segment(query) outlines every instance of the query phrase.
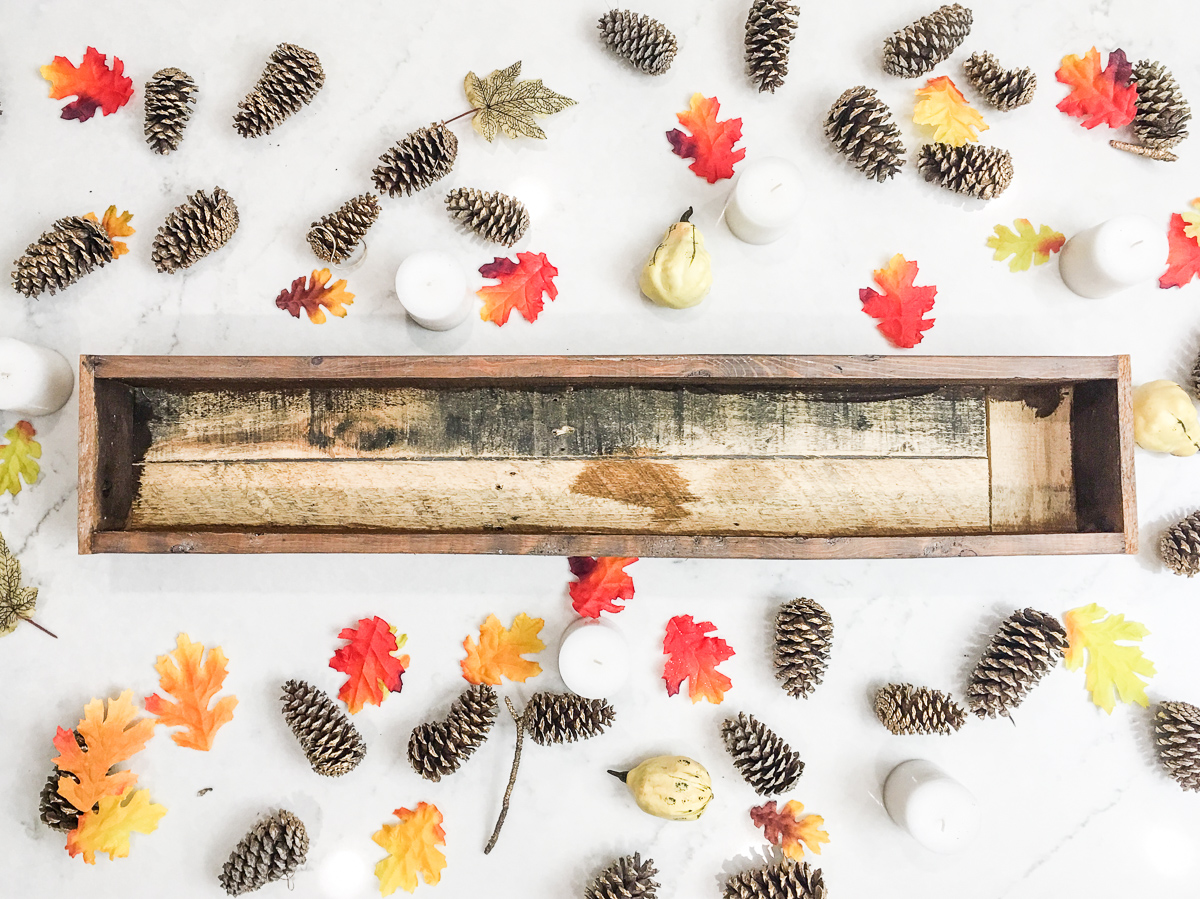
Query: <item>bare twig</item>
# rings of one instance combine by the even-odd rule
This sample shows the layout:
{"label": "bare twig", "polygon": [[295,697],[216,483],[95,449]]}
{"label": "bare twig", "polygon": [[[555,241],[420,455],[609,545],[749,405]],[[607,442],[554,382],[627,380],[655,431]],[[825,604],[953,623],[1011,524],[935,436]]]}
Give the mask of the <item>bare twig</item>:
{"label": "bare twig", "polygon": [[1160,161],[1173,162],[1179,160],[1175,154],[1164,148],[1157,148],[1116,140],[1110,140],[1110,146],[1140,156]]}
{"label": "bare twig", "polygon": [[510,698],[505,697],[505,703],[516,724],[516,745],[513,763],[510,776],[504,796],[501,810],[493,832],[484,850],[484,854],[489,854],[497,842],[499,835],[507,814],[519,767],[524,733],[524,716],[518,715]]}
{"label": "bare twig", "polygon": [[465,112],[460,114],[452,118],[442,121],[441,124],[445,125],[469,115],[479,112],[478,108],[473,108]]}
{"label": "bare twig", "polygon": [[57,639],[57,635],[30,618],[23,618],[22,620],[26,621],[45,633],[54,638]]}

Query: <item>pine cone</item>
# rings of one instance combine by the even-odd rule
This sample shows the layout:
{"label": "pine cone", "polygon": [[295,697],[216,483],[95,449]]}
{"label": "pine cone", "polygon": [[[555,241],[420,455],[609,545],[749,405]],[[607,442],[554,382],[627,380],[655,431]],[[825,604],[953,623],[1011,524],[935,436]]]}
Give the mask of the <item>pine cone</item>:
{"label": "pine cone", "polygon": [[877,690],[874,706],[877,718],[894,734],[950,734],[960,729],[966,718],[966,712],[951,696],[935,689],[907,684],[889,684]]}
{"label": "pine cone", "polygon": [[1200,511],[1199,509],[1170,528],[1160,539],[1160,553],[1165,564],[1174,574],[1191,578],[1200,572]]}
{"label": "pine cone", "polygon": [[891,111],[876,95],[876,91],[862,85],[846,90],[831,107],[825,125],[825,133],[836,149],[867,177],[882,182],[894,176],[905,163],[904,151],[899,129],[892,117]]}
{"label": "pine cone", "polygon": [[189,75],[177,68],[164,68],[155,73],[145,87],[145,120],[144,131],[147,142],[157,154],[165,155],[179,147],[185,128],[191,115],[197,89],[194,81]]}
{"label": "pine cone", "polygon": [[821,870],[808,864],[786,860],[779,863],[745,871],[728,879],[724,886],[724,899],[826,899],[827,893]]}
{"label": "pine cone", "polygon": [[614,721],[615,713],[610,704],[602,699],[589,699],[569,693],[540,692],[531,697],[522,715],[523,723],[531,740],[540,745],[569,743],[599,735]]}
{"label": "pine cone", "polygon": [[239,109],[234,118],[234,127],[244,138],[259,137],[269,133],[284,120],[312,101],[324,84],[325,74],[315,53],[293,44],[280,43],[271,55],[265,68],[253,90],[239,104]]}
{"label": "pine cone", "polygon": [[661,23],[647,15],[641,15],[625,10],[612,9],[599,19],[598,25],[603,43],[614,53],[625,59],[637,69],[649,75],[659,75],[665,73],[670,67],[677,51],[676,37]]}
{"label": "pine cone", "polygon": [[299,742],[314,771],[325,776],[340,776],[354,769],[365,756],[366,748],[361,735],[346,715],[327,694],[303,681],[290,680],[282,686],[283,717]]}
{"label": "pine cone", "polygon": [[950,56],[971,31],[972,11],[956,3],[945,5],[892,35],[884,44],[883,69],[889,74],[906,78],[918,77],[927,73]]}
{"label": "pine cone", "polygon": [[760,92],[768,91],[773,92],[783,84],[787,71],[789,48],[796,32],[798,7],[784,0],[754,0],[747,19],[745,42],[747,68],[752,80],[757,83]]}
{"label": "pine cone", "polygon": [[776,616],[774,635],[774,663],[777,678],[782,682],[785,692],[796,698],[802,698],[813,692],[821,682],[827,667],[833,632],[832,620],[824,608],[817,602],[804,598],[798,598],[782,606]]}
{"label": "pine cone", "polygon": [[1161,763],[1184,790],[1200,791],[1200,707],[1182,702],[1163,702],[1158,704],[1155,716],[1155,740]]}
{"label": "pine cone", "polygon": [[215,187],[210,196],[200,189],[169,214],[153,240],[152,259],[158,272],[173,273],[181,268],[186,268],[225,245],[239,227],[239,216],[236,204],[228,193],[219,187]]}
{"label": "pine cone", "polygon": [[309,842],[305,826],[293,813],[281,810],[256,824],[237,845],[224,865],[218,880],[229,896],[233,896],[256,890],[270,882],[291,878],[297,868],[305,863]]}
{"label": "pine cone", "polygon": [[590,884],[585,891],[585,899],[655,899],[659,885],[653,878],[658,872],[651,858],[642,863],[639,853],[613,860]]}
{"label": "pine cone", "polygon": [[377,190],[390,196],[410,195],[429,186],[449,173],[456,159],[458,144],[457,137],[441,123],[434,122],[409,134],[379,157],[380,163],[373,171],[373,179]]}
{"label": "pine cone", "polygon": [[1004,621],[990,641],[971,676],[968,696],[970,710],[980,718],[1006,715],[1021,703],[1028,692],[1062,658],[1067,642],[1065,629],[1055,617],[1030,608],[1015,612]]}
{"label": "pine cone", "polygon": [[455,772],[486,739],[498,713],[497,695],[492,687],[485,684],[470,687],[454,700],[446,719],[419,724],[412,732],[408,746],[408,757],[414,771],[431,781],[437,782],[444,776]]}
{"label": "pine cone", "polygon": [[102,267],[114,259],[114,248],[111,239],[101,225],[89,219],[77,216],[58,219],[49,231],[43,233],[14,264],[12,275],[13,288],[27,297],[36,297],[48,290],[51,295],[66,288],[96,268]]}
{"label": "pine cone", "polygon": [[991,199],[1001,194],[1010,184],[1014,174],[1011,156],[1006,150],[972,143],[957,148],[939,142],[922,146],[918,162],[919,171],[926,179],[955,192],[982,199]]}
{"label": "pine cone", "polygon": [[[60,778],[67,777],[78,783],[80,778],[70,772],[64,771],[54,766],[41,792],[39,806],[41,820],[51,828],[65,833],[75,829],[81,812],[58,792]],[[83,737],[76,731],[72,732],[81,751],[87,752],[87,747]],[[93,810],[98,810],[98,804],[93,806]]]}
{"label": "pine cone", "polygon": [[470,188],[457,188],[449,192],[445,199],[447,209],[454,218],[484,239],[510,247],[524,235],[530,224],[529,213],[519,200],[499,192],[492,193]]}
{"label": "pine cone", "polygon": [[761,795],[775,795],[783,793],[792,788],[803,772],[804,765],[799,756],[776,734],[752,716],[740,712],[738,717],[727,719],[722,726],[722,736],[726,747],[743,778]]}
{"label": "pine cone", "polygon": [[336,211],[325,216],[313,223],[307,235],[308,242],[314,253],[319,259],[337,264],[345,262],[353,253],[358,244],[380,215],[379,199],[372,193],[364,193],[349,200]]}
{"label": "pine cone", "polygon": [[1132,125],[1134,133],[1143,144],[1156,148],[1169,148],[1183,141],[1188,135],[1187,125],[1191,117],[1190,107],[1180,90],[1172,74],[1160,63],[1142,59],[1133,69],[1132,82],[1137,86],[1136,115]]}
{"label": "pine cone", "polygon": [[1198,355],[1192,369],[1192,376],[1191,376],[1193,392],[1197,399],[1200,399],[1200,355]]}
{"label": "pine cone", "polygon": [[964,68],[968,81],[991,106],[1003,111],[1010,111],[1031,102],[1037,86],[1036,74],[1029,68],[1008,70],[1003,68],[997,59],[991,53],[977,52],[965,61]]}

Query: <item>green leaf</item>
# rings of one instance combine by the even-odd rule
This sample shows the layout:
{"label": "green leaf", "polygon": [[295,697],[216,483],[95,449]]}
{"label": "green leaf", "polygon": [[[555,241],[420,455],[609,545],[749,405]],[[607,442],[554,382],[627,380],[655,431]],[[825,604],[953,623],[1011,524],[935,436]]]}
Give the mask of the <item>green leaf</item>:
{"label": "green leaf", "polygon": [[1036,233],[1028,219],[1018,219],[1013,222],[1017,229],[1016,233],[1003,225],[995,226],[995,236],[989,237],[987,246],[995,250],[994,259],[999,262],[1013,256],[1009,265],[1010,271],[1015,272],[1028,270],[1032,264],[1040,265],[1048,261],[1051,255],[1060,251],[1065,242],[1064,235],[1043,224]]}

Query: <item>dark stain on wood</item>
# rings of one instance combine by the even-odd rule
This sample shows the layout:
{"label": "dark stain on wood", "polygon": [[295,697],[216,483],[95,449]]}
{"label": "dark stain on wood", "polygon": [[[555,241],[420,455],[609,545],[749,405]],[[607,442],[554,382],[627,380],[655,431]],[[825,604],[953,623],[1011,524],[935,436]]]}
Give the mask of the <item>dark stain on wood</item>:
{"label": "dark stain on wood", "polygon": [[571,485],[571,493],[603,499],[607,499],[651,509],[657,521],[677,521],[691,514],[683,505],[698,499],[690,490],[688,483],[679,473],[675,465],[666,463],[623,460],[606,460],[587,463]]}
{"label": "dark stain on wood", "polygon": [[1057,384],[1048,384],[1044,385],[1025,385],[1017,387],[997,387],[991,389],[990,395],[997,400],[1022,402],[1035,412],[1037,418],[1048,418],[1056,412],[1065,398],[1070,392],[1071,387]]}

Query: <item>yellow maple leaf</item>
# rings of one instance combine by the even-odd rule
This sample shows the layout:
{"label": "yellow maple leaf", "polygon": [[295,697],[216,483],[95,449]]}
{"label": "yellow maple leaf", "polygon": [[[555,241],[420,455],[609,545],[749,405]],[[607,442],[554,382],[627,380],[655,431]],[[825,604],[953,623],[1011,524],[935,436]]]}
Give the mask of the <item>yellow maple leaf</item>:
{"label": "yellow maple leaf", "polygon": [[1012,255],[1009,267],[1012,272],[1029,270],[1031,264],[1040,265],[1048,261],[1051,255],[1060,251],[1065,242],[1064,235],[1043,224],[1036,233],[1028,219],[1015,219],[1016,233],[1003,225],[996,225],[994,229],[996,233],[988,239],[987,246],[995,250],[994,259],[1001,262]]}
{"label": "yellow maple leaf", "polygon": [[155,694],[145,700],[146,711],[159,717],[158,723],[170,726],[182,726],[186,729],[172,734],[172,738],[178,745],[203,751],[210,750],[216,731],[231,720],[238,701],[235,696],[224,696],[209,710],[208,703],[222,687],[226,676],[227,660],[220,647],[210,648],[202,663],[205,648],[202,644],[192,642],[186,633],[177,636],[177,647],[173,654],[158,656],[156,664],[162,690],[176,698],[177,702],[171,702]]}
{"label": "yellow maple leaf", "polygon": [[22,491],[21,477],[30,486],[37,480],[41,469],[35,459],[40,458],[42,452],[41,445],[32,438],[37,434],[30,421],[21,420],[3,436],[11,442],[0,447],[0,493],[8,492],[15,496]]}
{"label": "yellow maple leaf", "polygon": [[1153,663],[1144,656],[1139,646],[1121,644],[1116,641],[1138,641],[1150,632],[1141,623],[1126,620],[1122,614],[1111,614],[1105,609],[1094,603],[1066,612],[1063,619],[1069,641],[1064,661],[1068,670],[1076,670],[1083,665],[1086,651],[1086,686],[1095,704],[1111,714],[1115,706],[1114,693],[1124,702],[1148,707],[1144,678],[1148,680],[1156,673]]}
{"label": "yellow maple leaf", "polygon": [[114,238],[129,236],[137,232],[128,225],[133,216],[130,212],[126,211],[118,215],[116,205],[110,205],[99,222],[94,212],[87,213],[84,217],[89,220],[101,224],[113,243],[113,259],[117,258],[129,252],[127,245],[122,241],[117,240]]}
{"label": "yellow maple leaf", "polygon": [[399,888],[411,893],[418,887],[418,873],[422,874],[425,883],[432,886],[439,882],[441,872],[447,865],[445,855],[435,847],[445,844],[445,830],[441,827],[443,817],[435,805],[419,802],[415,809],[400,808],[393,811],[401,823],[384,825],[371,839],[389,853],[388,857],[378,862],[375,869],[382,896],[389,896]]}
{"label": "yellow maple leaf", "polygon": [[972,108],[948,76],[929,79],[926,86],[916,91],[919,100],[916,105],[913,120],[917,125],[929,125],[935,128],[934,141],[960,147],[968,142],[978,142],[978,133],[989,129],[979,112]]}
{"label": "yellow maple leaf", "polygon": [[159,819],[168,811],[164,806],[149,802],[149,790],[133,791],[131,787],[119,796],[109,796],[99,799],[99,810],[80,815],[77,827],[68,834],[67,848],[72,858],[82,853],[86,863],[95,865],[95,852],[105,852],[112,859],[127,857],[130,849],[130,834],[135,831],[146,835],[157,829]]}
{"label": "yellow maple leaf", "polygon": [[1195,211],[1184,212],[1180,215],[1187,224],[1184,230],[1184,234],[1188,237],[1200,241],[1200,197],[1192,200],[1191,205]]}
{"label": "yellow maple leaf", "polygon": [[460,663],[464,677],[469,683],[499,685],[502,677],[521,682],[542,672],[539,663],[521,658],[522,654],[540,652],[546,645],[537,637],[545,621],[540,618],[531,618],[523,612],[515,617],[511,628],[505,629],[494,614],[489,616],[480,629],[480,639],[478,644],[468,635],[463,644],[468,656]]}
{"label": "yellow maple leaf", "polygon": [[108,773],[111,767],[141,751],[153,734],[154,721],[150,719],[133,720],[137,710],[132,701],[132,691],[125,691],[118,698],[108,700],[106,713],[104,700],[94,699],[85,706],[84,715],[77,725],[77,731],[85,741],[86,751],[81,750],[72,731],[59,728],[53,742],[61,754],[53,760],[61,771],[75,775],[76,780],[65,776],[59,779],[58,793],[80,811],[89,811],[101,797],[122,794],[136,783],[137,775],[128,771]]}

